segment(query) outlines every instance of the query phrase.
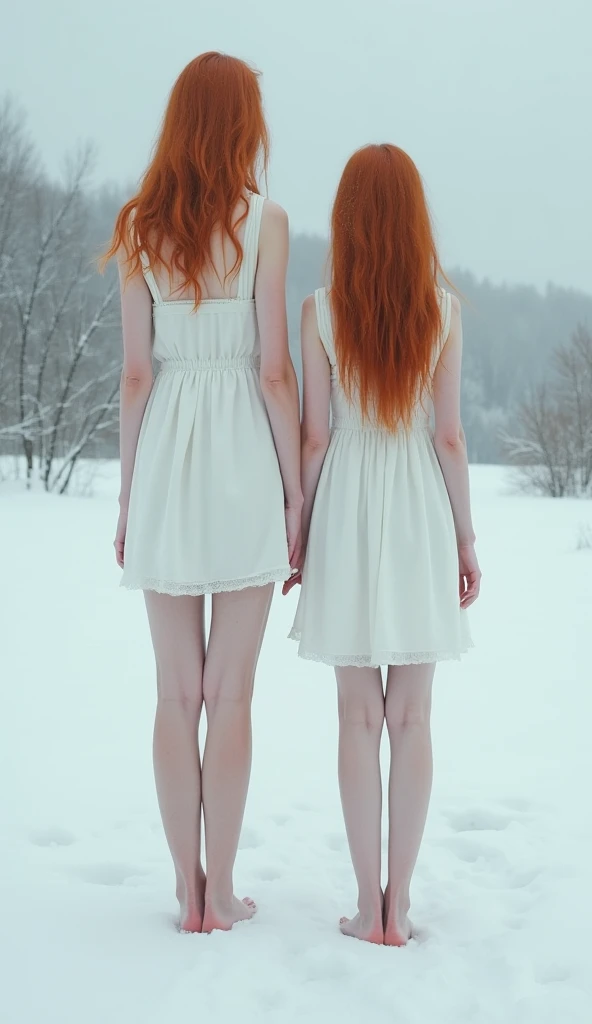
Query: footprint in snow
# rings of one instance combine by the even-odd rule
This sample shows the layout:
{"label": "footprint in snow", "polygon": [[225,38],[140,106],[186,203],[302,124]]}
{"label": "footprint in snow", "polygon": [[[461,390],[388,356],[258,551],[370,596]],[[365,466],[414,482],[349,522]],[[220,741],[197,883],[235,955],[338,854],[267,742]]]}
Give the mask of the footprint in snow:
{"label": "footprint in snow", "polygon": [[242,829],[239,844],[239,849],[243,850],[248,849],[256,849],[263,846],[263,839],[257,831],[247,826]]}
{"label": "footprint in snow", "polygon": [[70,869],[70,873],[75,875],[87,883],[108,886],[122,886],[127,884],[132,880],[144,876],[147,872],[142,869],[128,865],[114,863],[116,864],[107,864],[87,865]]}
{"label": "footprint in snow", "polygon": [[344,850],[347,844],[345,835],[341,833],[331,833],[326,837],[327,846],[332,850],[336,852],[340,852]]}
{"label": "footprint in snow", "polygon": [[494,831],[503,831],[516,819],[510,815],[506,815],[498,812],[481,809],[475,809],[453,814],[449,817],[449,822],[452,828],[457,832]]}
{"label": "footprint in snow", "polygon": [[442,845],[447,848],[461,860],[467,863],[474,864],[481,862],[487,867],[505,870],[509,870],[510,866],[506,857],[500,850],[495,847],[482,842],[471,836],[464,836],[458,835],[443,841]]}
{"label": "footprint in snow", "polygon": [[282,877],[282,872],[277,868],[271,865],[264,865],[255,871],[256,876],[261,880],[271,882],[276,880]]}
{"label": "footprint in snow", "polygon": [[285,826],[291,819],[291,815],[284,813],[275,813],[270,816],[271,821],[273,821],[276,825],[281,826]]}
{"label": "footprint in snow", "polygon": [[77,841],[75,835],[67,830],[59,828],[49,828],[45,829],[37,830],[29,834],[29,841],[34,845],[42,847],[69,846],[73,844]]}
{"label": "footprint in snow", "polygon": [[564,983],[569,981],[571,977],[571,973],[568,967],[563,964],[549,964],[544,967],[539,968],[535,970],[535,980],[541,984],[549,984]]}
{"label": "footprint in snow", "polygon": [[533,813],[544,809],[545,805],[542,803],[537,804],[531,800],[521,797],[510,797],[503,800],[503,804],[512,811],[529,818],[532,817]]}

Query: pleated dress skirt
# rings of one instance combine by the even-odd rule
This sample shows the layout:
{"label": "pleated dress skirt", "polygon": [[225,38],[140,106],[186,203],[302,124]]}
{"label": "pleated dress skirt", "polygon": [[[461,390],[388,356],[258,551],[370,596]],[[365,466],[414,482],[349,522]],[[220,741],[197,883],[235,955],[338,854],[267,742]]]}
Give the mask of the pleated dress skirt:
{"label": "pleated dress skirt", "polygon": [[394,434],[370,429],[334,429],[317,490],[311,523],[301,593],[291,637],[299,641],[299,656],[331,665],[367,667],[424,663],[457,658],[472,646],[466,613],[460,608],[458,553],[450,503],[428,426]]}

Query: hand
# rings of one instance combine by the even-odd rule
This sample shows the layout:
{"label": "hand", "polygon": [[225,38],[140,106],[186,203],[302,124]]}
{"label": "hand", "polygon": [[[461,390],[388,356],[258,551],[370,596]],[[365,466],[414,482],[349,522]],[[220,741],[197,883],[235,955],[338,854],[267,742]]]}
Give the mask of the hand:
{"label": "hand", "polygon": [[[302,584],[302,567],[293,571],[292,575],[284,583],[282,589],[282,595],[285,596],[289,593],[294,586]],[[304,567],[307,545],[306,540],[301,540],[300,555],[300,565]]]}
{"label": "hand", "polygon": [[288,580],[284,582],[282,589],[282,595],[286,596],[295,585],[301,585],[302,581],[302,571],[298,570],[291,575]]}
{"label": "hand", "polygon": [[124,567],[124,551],[128,514],[127,510],[121,510],[119,515],[114,543],[117,564],[122,568]]}
{"label": "hand", "polygon": [[289,563],[292,570],[301,568],[300,560],[302,543],[301,536],[301,523],[302,513],[301,506],[294,506],[286,505],[285,510],[285,518]]}
{"label": "hand", "polygon": [[479,595],[482,575],[479,566],[473,543],[458,545],[460,583],[459,587],[461,608],[465,609],[475,602]]}

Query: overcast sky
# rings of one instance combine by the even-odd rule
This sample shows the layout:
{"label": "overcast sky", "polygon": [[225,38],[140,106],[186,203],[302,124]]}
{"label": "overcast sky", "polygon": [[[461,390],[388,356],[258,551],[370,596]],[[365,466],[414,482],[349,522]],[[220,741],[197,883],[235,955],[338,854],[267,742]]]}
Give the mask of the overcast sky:
{"label": "overcast sky", "polygon": [[51,171],[58,173],[65,154],[81,140],[92,139],[98,148],[97,181],[134,182],[145,167],[170,86],[184,65],[199,52],[217,48],[251,61],[263,72],[263,90],[273,136],[270,195],[287,208],[293,229],[325,234],[331,202],[344,161],[355,148],[369,141],[389,141],[404,147],[416,161],[426,182],[444,261],[495,280],[545,285],[548,280],[592,292],[592,5],[589,0],[301,0],[174,0],[95,0],[30,0],[4,9],[0,42],[0,92],[10,91],[25,107],[34,137]]}

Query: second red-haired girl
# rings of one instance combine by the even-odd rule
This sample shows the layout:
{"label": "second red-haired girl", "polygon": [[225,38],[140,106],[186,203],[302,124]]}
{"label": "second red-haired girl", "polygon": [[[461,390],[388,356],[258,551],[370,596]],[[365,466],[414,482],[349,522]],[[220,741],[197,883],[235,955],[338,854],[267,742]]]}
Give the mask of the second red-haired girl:
{"label": "second red-haired girl", "polygon": [[[299,641],[299,656],[336,667],[339,714],[339,780],[346,827],[359,892],[357,916],[340,921],[343,933],[378,944],[404,945],[411,935],[409,886],[425,823],[431,784],[430,701],[435,662],[460,656],[471,644],[464,612],[478,595],[480,576],[470,509],[467,454],[460,416],[461,325],[459,301],[438,286],[439,266],[420,176],[409,156],[392,145],[373,145],[356,152],[344,170],[333,209],[330,284],[304,302],[302,324],[304,399],[302,436],[303,540],[307,547],[300,599],[292,636]],[[379,750],[385,720],[390,740],[388,883],[384,894],[381,885],[381,782]],[[379,667],[386,666],[386,693]]]}

